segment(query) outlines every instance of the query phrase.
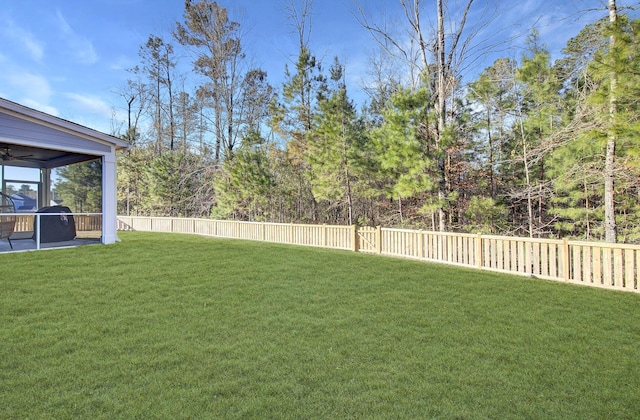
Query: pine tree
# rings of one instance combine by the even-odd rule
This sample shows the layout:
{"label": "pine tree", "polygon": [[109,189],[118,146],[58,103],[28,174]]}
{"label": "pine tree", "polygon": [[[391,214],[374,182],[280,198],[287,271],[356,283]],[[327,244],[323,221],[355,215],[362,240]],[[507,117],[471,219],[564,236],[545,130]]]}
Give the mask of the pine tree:
{"label": "pine tree", "polygon": [[331,78],[336,85],[327,98],[322,99],[319,103],[312,130],[309,137],[307,150],[305,156],[310,168],[310,176],[313,193],[316,199],[339,203],[340,207],[345,206],[347,210],[347,224],[354,224],[354,198],[363,169],[366,144],[363,123],[357,116],[352,102],[348,99],[346,87],[343,80],[344,69],[336,57],[331,73]]}
{"label": "pine tree", "polygon": [[564,133],[556,133],[561,141],[548,160],[547,178],[551,180],[554,192],[549,211],[558,218],[554,225],[557,236],[568,236],[583,239],[599,239],[604,238],[602,165],[596,157],[602,153],[602,146],[589,134],[594,128],[594,108],[587,105],[587,99],[598,85],[589,71],[590,64],[601,49],[606,48],[606,39],[602,36],[606,22],[601,20],[587,26],[575,37],[569,40],[563,51],[563,57],[555,63],[564,87],[563,108],[569,122]]}
{"label": "pine tree", "polygon": [[240,102],[240,89],[242,78],[239,65],[245,57],[240,38],[240,24],[230,19],[227,10],[216,2],[208,0],[185,0],[184,23],[178,22],[173,35],[180,44],[191,48],[196,56],[193,63],[195,72],[206,77],[208,82],[199,88],[198,95],[214,110],[213,122],[215,129],[215,147],[214,158],[216,163],[220,162],[224,153],[232,152],[239,134],[237,128],[236,104]]}
{"label": "pine tree", "polygon": [[[174,82],[174,71],[176,64],[173,46],[161,37],[150,35],[146,43],[140,47],[139,54],[142,64],[129,70],[134,74],[143,79],[146,83],[141,83],[129,80],[129,89],[136,89],[127,98],[129,109],[129,115],[131,119],[131,108],[133,101],[137,99],[139,104],[139,113],[144,108],[143,102],[148,102],[151,124],[150,138],[154,144],[154,152],[160,154],[166,149],[173,150],[175,139],[174,98],[175,91]],[[130,119],[127,133],[130,138],[135,132],[130,131],[137,126],[132,126]]]}
{"label": "pine tree", "polygon": [[275,185],[274,175],[272,172],[268,154],[269,146],[257,135],[253,135],[253,142],[246,139],[234,154],[232,159],[225,160],[222,170],[215,176],[216,206],[213,213],[214,217],[230,218],[242,220],[255,220],[262,221],[269,220],[271,203]]}
{"label": "pine tree", "polygon": [[626,15],[618,16],[615,0],[609,0],[609,22],[604,35],[609,35],[608,49],[598,52],[590,67],[590,71],[599,82],[599,87],[591,97],[591,104],[601,111],[605,111],[606,121],[601,120],[600,129],[594,132],[595,137],[602,140],[606,138],[603,170],[604,186],[605,241],[615,243],[618,239],[616,214],[622,213],[616,209],[616,196],[619,191],[624,191],[624,185],[616,186],[617,173],[626,166],[630,169],[635,165],[632,158],[638,146],[637,138],[640,133],[639,104],[640,90],[638,86],[640,82],[640,37],[637,33],[640,29],[640,20],[630,21]]}
{"label": "pine tree", "polygon": [[435,183],[430,174],[434,160],[428,155],[425,140],[421,135],[420,126],[425,116],[425,109],[428,103],[428,95],[426,89],[422,88],[415,93],[403,88],[394,94],[383,112],[384,121],[382,125],[371,132],[371,138],[380,170],[380,175],[384,181],[383,187],[386,196],[398,202],[399,223],[404,223],[404,214],[401,200],[408,198],[417,198],[421,193],[434,189]]}
{"label": "pine tree", "polygon": [[57,196],[62,200],[61,203],[69,208],[74,212],[102,212],[102,161],[99,159],[88,161],[62,167],[57,172],[58,179],[54,187]]}
{"label": "pine tree", "polygon": [[[638,193],[638,155],[640,124],[638,114],[640,110],[639,97],[640,39],[637,34],[640,27],[640,21],[629,21],[627,15],[618,16],[614,25],[602,20],[588,26],[573,40],[568,43],[564,65],[571,77],[569,104],[574,104],[572,116],[573,137],[554,153],[552,162],[556,193],[554,212],[562,218],[557,228],[577,237],[603,239],[610,241],[621,239],[637,241],[640,235],[637,221]],[[607,214],[613,211],[615,216],[614,222],[607,220]],[[615,47],[606,39],[615,33]],[[615,92],[612,96],[612,77],[615,73]],[[615,207],[611,208],[611,194],[615,194]],[[588,57],[579,61],[573,57]],[[615,97],[614,108],[610,100]],[[611,156],[612,138],[614,142]]]}
{"label": "pine tree", "polygon": [[319,213],[318,204],[313,195],[311,185],[309,181],[309,166],[305,159],[308,147],[308,139],[313,126],[314,115],[317,104],[326,90],[326,81],[320,61],[312,52],[309,47],[309,43],[311,12],[311,2],[306,0],[300,6],[301,10],[297,9],[295,4],[292,0],[286,10],[298,36],[298,54],[293,71],[286,65],[285,70],[286,79],[282,87],[282,93],[280,97],[274,97],[270,105],[270,126],[281,138],[286,148],[286,157],[289,161],[284,165],[288,174],[294,179],[287,177],[287,181],[292,182],[291,191],[297,196],[296,205],[295,220],[302,220],[317,223],[319,219]]}
{"label": "pine tree", "polygon": [[188,152],[184,153],[180,151],[169,151],[162,155],[154,157],[144,168],[142,189],[144,197],[141,207],[145,214],[161,216],[171,216],[175,217],[182,216],[201,215],[201,204],[204,200],[202,196],[198,193],[201,189],[202,184],[207,178],[200,157]]}
{"label": "pine tree", "polygon": [[547,202],[550,192],[545,183],[546,159],[549,152],[554,146],[554,138],[552,134],[563,126],[560,95],[561,84],[557,76],[555,68],[551,65],[549,51],[538,43],[538,35],[535,30],[528,39],[528,51],[516,73],[517,86],[519,97],[516,108],[517,121],[515,129],[518,146],[514,158],[514,169],[521,171],[522,185],[511,192],[511,199],[518,203],[525,203],[527,232],[530,237],[545,234],[548,223]]}
{"label": "pine tree", "polygon": [[473,116],[475,122],[480,144],[480,157],[487,160],[482,163],[488,176],[488,195],[491,199],[495,199],[503,186],[503,182],[499,179],[501,174],[499,168],[506,158],[509,151],[508,143],[509,139],[510,121],[515,105],[514,84],[515,69],[517,65],[513,60],[502,58],[496,60],[493,64],[482,72],[477,80],[469,84],[469,97],[475,105],[476,110]]}
{"label": "pine tree", "polygon": [[152,150],[140,147],[132,147],[118,157],[117,186],[118,208],[118,214],[133,215],[145,215],[143,204],[145,200],[144,193],[144,177],[145,169],[153,158]]}

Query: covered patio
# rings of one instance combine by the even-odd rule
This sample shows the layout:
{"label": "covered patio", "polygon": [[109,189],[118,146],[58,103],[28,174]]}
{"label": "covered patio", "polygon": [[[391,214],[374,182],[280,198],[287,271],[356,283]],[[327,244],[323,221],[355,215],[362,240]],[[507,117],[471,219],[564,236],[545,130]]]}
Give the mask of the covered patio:
{"label": "covered patio", "polygon": [[[3,201],[10,201],[15,211],[11,213],[6,205],[0,217],[5,221],[14,220],[14,231],[7,240],[0,237],[0,252],[82,245],[92,243],[112,244],[117,240],[116,231],[116,153],[128,147],[126,142],[109,135],[1,98],[0,100],[0,191],[11,198]],[[45,234],[46,224],[42,211],[57,203],[52,190],[52,177],[56,168],[93,160],[100,160],[102,169],[101,180],[101,211],[97,213],[78,213],[69,203],[61,203],[71,209],[71,213],[50,212],[47,217],[65,219],[69,216],[77,230],[77,234],[62,241],[51,240],[43,241],[40,236]],[[60,207],[51,207],[56,211]]]}

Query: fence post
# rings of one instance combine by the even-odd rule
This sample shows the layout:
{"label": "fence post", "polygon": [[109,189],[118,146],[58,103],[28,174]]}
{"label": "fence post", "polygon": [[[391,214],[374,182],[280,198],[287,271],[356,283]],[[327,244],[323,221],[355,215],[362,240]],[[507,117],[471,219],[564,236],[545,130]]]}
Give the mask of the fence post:
{"label": "fence post", "polygon": [[266,238],[265,231],[265,222],[261,222],[261,237],[262,241],[265,241],[265,236]]}
{"label": "fence post", "polygon": [[358,252],[359,248],[359,240],[358,229],[357,225],[352,225],[352,249],[354,252]]}
{"label": "fence post", "polygon": [[418,232],[418,257],[420,260],[424,259],[424,244],[423,231],[421,228]]}
{"label": "fence post", "polygon": [[482,269],[482,237],[481,233],[477,233],[476,246],[476,265],[478,269]]}
{"label": "fence post", "polygon": [[564,238],[566,239],[563,239],[563,255],[562,259],[563,263],[563,275],[564,281],[569,281],[570,273],[569,265],[570,261],[569,250],[569,246],[568,239]]}
{"label": "fence post", "polygon": [[381,226],[376,226],[376,235],[375,237],[376,251],[379,254],[383,253],[382,252],[382,233]]}
{"label": "fence post", "polygon": [[294,244],[294,227],[293,223],[290,223],[289,232],[289,242],[290,244]]}

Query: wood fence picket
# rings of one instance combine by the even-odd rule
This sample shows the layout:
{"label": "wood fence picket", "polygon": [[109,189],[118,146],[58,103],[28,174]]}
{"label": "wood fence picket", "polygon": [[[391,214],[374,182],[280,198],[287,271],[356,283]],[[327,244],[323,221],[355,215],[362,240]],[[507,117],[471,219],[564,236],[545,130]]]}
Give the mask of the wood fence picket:
{"label": "wood fence picket", "polygon": [[291,224],[160,217],[118,216],[118,230],[188,233],[209,236],[348,250],[464,266],[485,270],[515,274],[621,291],[640,293],[640,245],[635,245],[534,238],[522,238],[475,234],[455,233],[373,227]]}

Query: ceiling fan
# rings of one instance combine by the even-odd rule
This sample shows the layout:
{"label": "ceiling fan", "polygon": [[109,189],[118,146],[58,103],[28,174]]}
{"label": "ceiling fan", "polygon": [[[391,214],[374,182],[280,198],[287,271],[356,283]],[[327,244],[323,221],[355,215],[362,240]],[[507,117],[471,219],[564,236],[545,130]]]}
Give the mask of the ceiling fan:
{"label": "ceiling fan", "polygon": [[19,156],[13,155],[10,148],[6,147],[4,149],[0,149],[0,159],[3,161],[15,161],[40,161],[39,160],[32,157],[34,155],[27,155]]}

